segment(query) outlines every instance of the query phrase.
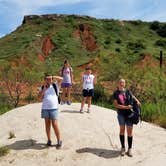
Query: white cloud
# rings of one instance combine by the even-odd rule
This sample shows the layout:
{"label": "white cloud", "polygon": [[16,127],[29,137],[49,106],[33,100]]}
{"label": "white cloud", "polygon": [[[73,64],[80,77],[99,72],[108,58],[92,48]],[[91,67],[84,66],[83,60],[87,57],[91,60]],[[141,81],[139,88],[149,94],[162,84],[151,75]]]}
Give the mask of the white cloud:
{"label": "white cloud", "polygon": [[30,12],[34,12],[38,10],[43,7],[51,7],[60,5],[75,4],[82,2],[85,2],[89,0],[71,0],[73,1],[69,0],[39,0],[41,1],[35,0],[6,0],[6,2],[11,3],[15,6],[15,7],[20,9],[20,11],[24,11],[21,13],[25,14],[29,14]]}
{"label": "white cloud", "polygon": [[99,0],[95,1],[94,1],[92,10],[87,11],[87,13],[88,15],[93,16],[100,18],[107,18],[124,19],[126,20],[139,19],[147,21],[159,20],[160,21],[166,21],[165,12],[166,4],[165,0],[157,0],[159,1],[151,0],[107,0],[97,1]]}
{"label": "white cloud", "polygon": [[1,38],[6,35],[2,33],[0,33],[0,38]]}
{"label": "white cloud", "polygon": [[[85,5],[84,10],[83,9],[82,11],[80,6],[80,11],[79,13],[79,8],[77,8],[77,14],[82,14],[89,15],[93,17],[101,18],[105,18],[126,19],[126,20],[139,19],[149,21],[153,20],[166,21],[166,14],[165,7],[166,9],[166,4],[165,0],[109,0],[39,0],[0,0],[0,14],[1,20],[0,25],[0,33],[4,33],[1,29],[5,29],[8,25],[8,31],[14,30],[17,26],[21,24],[24,15],[39,14],[47,14],[45,9],[49,10],[49,8],[54,9],[55,13],[59,5],[62,10],[64,6],[64,8],[67,9],[67,6],[78,5],[83,3]],[[75,11],[71,11],[71,7],[68,12],[71,13],[76,13]],[[4,28],[2,28],[3,25]]]}

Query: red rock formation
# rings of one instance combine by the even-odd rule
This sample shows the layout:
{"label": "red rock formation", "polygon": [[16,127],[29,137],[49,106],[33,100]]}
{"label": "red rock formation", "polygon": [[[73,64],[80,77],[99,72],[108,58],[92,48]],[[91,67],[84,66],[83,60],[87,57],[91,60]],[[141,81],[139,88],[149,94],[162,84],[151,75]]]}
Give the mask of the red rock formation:
{"label": "red rock formation", "polygon": [[42,62],[46,61],[44,60],[46,59],[42,56],[44,55],[38,54],[38,59]]}
{"label": "red rock formation", "polygon": [[48,36],[46,36],[43,40],[42,50],[44,57],[48,57],[49,53],[51,53],[51,52],[55,47],[51,40],[52,39]]}
{"label": "red rock formation", "polygon": [[92,51],[96,50],[98,46],[97,47],[97,43],[93,35],[93,34],[90,29],[89,25],[85,24],[81,24],[79,25],[79,29],[78,29],[74,32],[74,36],[81,39],[83,46],[85,46],[85,47],[88,51]]}

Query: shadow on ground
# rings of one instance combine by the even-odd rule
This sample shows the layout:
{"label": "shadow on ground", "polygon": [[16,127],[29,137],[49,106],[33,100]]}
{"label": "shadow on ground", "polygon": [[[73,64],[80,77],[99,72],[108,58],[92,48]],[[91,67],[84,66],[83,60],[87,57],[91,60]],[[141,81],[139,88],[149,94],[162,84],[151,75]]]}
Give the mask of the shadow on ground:
{"label": "shadow on ground", "polygon": [[29,140],[21,140],[17,141],[10,145],[8,145],[6,146],[10,149],[19,150],[32,149],[41,150],[49,147],[45,145],[47,144],[37,143],[37,141],[32,139],[27,139]]}
{"label": "shadow on ground", "polygon": [[79,111],[73,110],[62,110],[61,113],[81,113]]}
{"label": "shadow on ground", "polygon": [[100,157],[107,158],[107,159],[111,158],[115,158],[120,156],[120,151],[116,150],[109,150],[105,149],[93,148],[85,147],[87,148],[82,148],[75,151],[78,153],[91,153]]}

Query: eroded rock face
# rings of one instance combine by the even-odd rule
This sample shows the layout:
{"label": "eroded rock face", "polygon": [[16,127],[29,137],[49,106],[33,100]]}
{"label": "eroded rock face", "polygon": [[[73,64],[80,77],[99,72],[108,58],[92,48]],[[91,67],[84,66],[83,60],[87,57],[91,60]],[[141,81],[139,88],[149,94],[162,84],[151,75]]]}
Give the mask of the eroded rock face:
{"label": "eroded rock face", "polygon": [[50,37],[48,36],[46,36],[43,40],[42,49],[43,54],[45,57],[49,57],[48,56],[55,47]]}
{"label": "eroded rock face", "polygon": [[88,51],[92,51],[96,50],[98,46],[97,47],[97,43],[93,34],[91,31],[90,27],[88,26],[90,25],[85,24],[81,24],[80,23],[79,28],[76,33],[78,37],[78,33],[80,38],[82,42],[82,43],[86,48]]}
{"label": "eroded rock face", "polygon": [[49,36],[45,36],[42,41],[41,44],[41,52],[38,53],[38,59],[42,62],[46,61],[45,60],[45,58],[47,58],[52,51],[55,47],[55,46],[52,41],[50,37]]}

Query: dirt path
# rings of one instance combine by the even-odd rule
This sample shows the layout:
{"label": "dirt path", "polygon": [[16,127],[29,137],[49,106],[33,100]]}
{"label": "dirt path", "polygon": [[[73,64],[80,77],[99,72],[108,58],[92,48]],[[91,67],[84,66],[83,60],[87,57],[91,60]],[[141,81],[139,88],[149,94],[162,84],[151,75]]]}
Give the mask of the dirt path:
{"label": "dirt path", "polygon": [[[1,116],[0,117],[0,145],[7,145],[11,150],[7,156],[0,158],[0,166],[30,166],[28,165],[35,166],[39,165],[42,166],[59,166],[57,165],[66,166],[95,166],[99,165],[106,166],[131,166],[135,165],[142,166],[164,166],[166,162],[166,130],[157,126],[143,122],[141,125],[134,126],[134,144],[133,151],[134,157],[130,158],[127,156],[122,157],[118,155],[120,146],[118,137],[118,125],[116,117],[116,112],[97,106],[92,106],[92,112],[89,114],[86,113],[82,114],[79,113],[80,103],[73,104],[70,106],[64,105],[59,107],[60,112],[59,119],[62,137],[63,139],[63,148],[60,150],[56,150],[55,146],[49,148],[45,147],[46,139],[44,128],[44,122],[40,117],[40,111],[41,103],[36,103],[15,109]],[[8,139],[10,131],[14,132],[17,138]],[[52,130],[52,138],[53,144],[56,144],[56,139]]]}

